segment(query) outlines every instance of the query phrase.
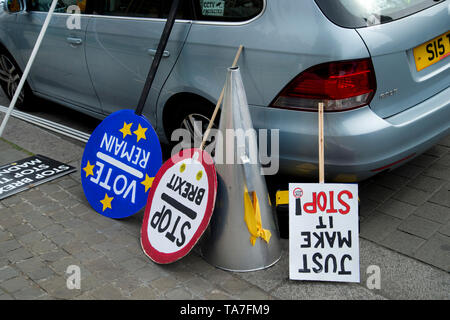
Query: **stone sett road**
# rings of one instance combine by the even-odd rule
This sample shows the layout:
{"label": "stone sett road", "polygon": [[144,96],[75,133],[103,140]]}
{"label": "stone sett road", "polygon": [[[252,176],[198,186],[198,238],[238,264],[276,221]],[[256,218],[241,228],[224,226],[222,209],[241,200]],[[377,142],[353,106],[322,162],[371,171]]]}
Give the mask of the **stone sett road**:
{"label": "stone sett road", "polygon": [[[0,166],[36,154],[41,154],[76,167],[78,172],[64,177],[0,201],[0,300],[17,299],[186,299],[248,299],[252,300],[277,299],[450,299],[450,172],[450,135],[424,154],[402,167],[360,184],[361,208],[360,244],[361,284],[347,284],[311,282],[296,282],[288,280],[288,240],[283,240],[283,253],[281,261],[267,270],[244,274],[225,272],[212,267],[201,258],[197,247],[181,261],[169,266],[159,266],[151,262],[141,250],[139,237],[143,211],[125,220],[115,221],[96,214],[87,203],[80,182],[80,162],[84,146],[12,117],[0,143]],[[79,266],[81,271],[81,290],[67,290],[67,268],[72,265]],[[373,265],[379,266],[381,271],[381,289],[371,290],[366,287],[367,268]],[[6,105],[7,101],[0,97],[0,104]]]}

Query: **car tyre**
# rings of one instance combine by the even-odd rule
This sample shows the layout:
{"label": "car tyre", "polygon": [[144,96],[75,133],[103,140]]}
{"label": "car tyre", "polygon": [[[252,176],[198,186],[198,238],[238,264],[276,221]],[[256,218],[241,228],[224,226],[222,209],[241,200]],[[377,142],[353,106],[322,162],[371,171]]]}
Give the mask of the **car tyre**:
{"label": "car tyre", "polygon": [[[178,108],[172,113],[174,117],[168,124],[166,133],[168,133],[167,137],[170,141],[172,134],[175,130],[180,129],[187,130],[190,135],[192,148],[193,147],[199,148],[204,134],[208,127],[214,111],[214,105],[202,101],[195,101],[197,102],[192,102],[182,108]],[[218,114],[212,128],[217,129],[219,124],[220,114]],[[210,137],[210,141],[206,144],[209,146],[215,142],[214,137]],[[171,141],[171,146],[179,142],[176,141]]]}
{"label": "car tyre", "polygon": [[[0,84],[7,98],[11,101],[20,82],[22,76],[22,72],[14,59],[10,54],[5,51],[0,51]],[[28,83],[25,83],[24,87],[18,99],[15,107],[20,110],[27,111],[31,110],[32,102],[34,99],[32,91]]]}

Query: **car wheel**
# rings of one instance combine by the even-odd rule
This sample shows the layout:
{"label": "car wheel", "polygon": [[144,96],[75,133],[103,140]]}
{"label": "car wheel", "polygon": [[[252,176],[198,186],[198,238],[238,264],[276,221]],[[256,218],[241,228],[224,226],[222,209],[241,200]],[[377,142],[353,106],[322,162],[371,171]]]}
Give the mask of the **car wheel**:
{"label": "car wheel", "polygon": [[[19,68],[17,64],[11,56],[7,53],[1,52],[0,55],[0,85],[9,100],[11,101],[19,85],[21,79],[22,73]],[[16,104],[16,108],[24,110],[29,108],[29,101],[31,100],[32,96],[31,90],[27,83],[26,83],[19,96]]]}
{"label": "car wheel", "polygon": [[[183,130],[189,134],[191,146],[198,148],[202,142],[204,134],[207,130],[214,110],[213,106],[208,105],[200,103],[202,104],[193,104],[186,107],[187,108],[180,109],[176,112],[177,116],[171,121],[171,125],[168,131],[171,133],[168,137],[170,139],[173,132],[178,129]],[[213,136],[211,136],[206,146],[210,148],[214,147],[215,142]],[[215,120],[212,129],[217,129],[219,121],[220,115],[218,115]]]}

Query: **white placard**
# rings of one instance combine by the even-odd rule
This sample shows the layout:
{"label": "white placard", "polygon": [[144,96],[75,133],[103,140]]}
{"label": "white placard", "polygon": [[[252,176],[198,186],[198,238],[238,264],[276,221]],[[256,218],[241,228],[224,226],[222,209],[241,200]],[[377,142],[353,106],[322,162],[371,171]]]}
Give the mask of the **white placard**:
{"label": "white placard", "polygon": [[289,184],[289,245],[290,279],[295,280],[327,281],[342,282],[360,282],[358,215],[358,184]]}

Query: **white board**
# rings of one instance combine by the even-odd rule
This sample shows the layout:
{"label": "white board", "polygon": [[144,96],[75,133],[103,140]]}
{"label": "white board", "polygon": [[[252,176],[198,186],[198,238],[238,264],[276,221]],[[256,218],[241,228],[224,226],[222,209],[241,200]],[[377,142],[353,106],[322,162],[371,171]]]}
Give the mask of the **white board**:
{"label": "white board", "polygon": [[290,279],[295,280],[327,281],[342,282],[360,282],[359,249],[358,188],[358,184],[289,184],[289,247]]}

